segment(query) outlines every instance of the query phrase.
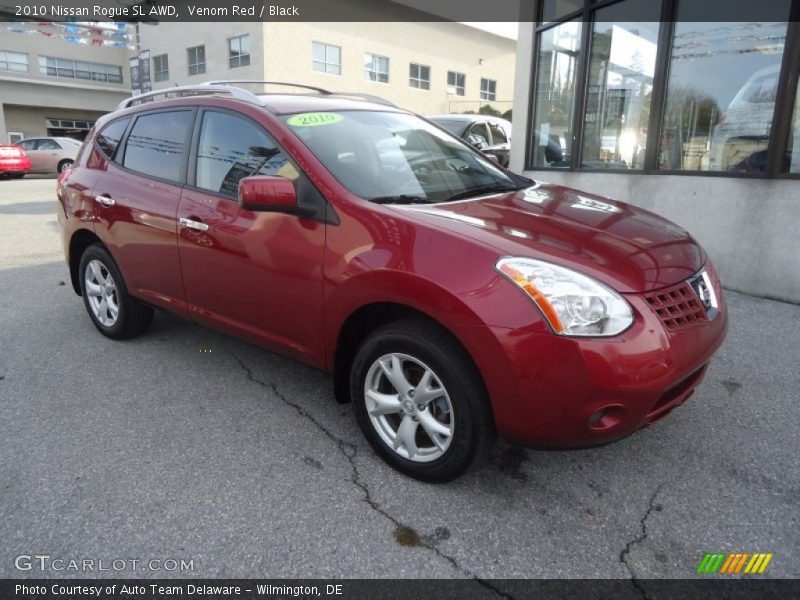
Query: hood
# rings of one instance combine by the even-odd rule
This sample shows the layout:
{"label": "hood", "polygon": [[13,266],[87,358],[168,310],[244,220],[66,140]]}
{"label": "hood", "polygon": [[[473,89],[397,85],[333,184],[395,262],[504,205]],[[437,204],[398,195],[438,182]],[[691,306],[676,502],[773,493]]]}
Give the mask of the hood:
{"label": "hood", "polygon": [[522,190],[461,201],[425,206],[416,205],[393,207],[414,218],[495,247],[502,256],[524,256],[541,259],[576,269],[610,285],[621,293],[637,293],[655,290],[686,280],[700,270],[705,261],[705,253],[686,231],[671,222],[645,210],[620,202],[555,185],[537,184]]}

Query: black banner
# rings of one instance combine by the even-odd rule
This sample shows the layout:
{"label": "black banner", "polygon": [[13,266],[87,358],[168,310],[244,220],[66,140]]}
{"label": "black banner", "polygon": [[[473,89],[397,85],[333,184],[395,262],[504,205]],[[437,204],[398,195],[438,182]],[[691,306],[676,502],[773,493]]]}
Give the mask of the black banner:
{"label": "black banner", "polygon": [[234,600],[320,598],[335,600],[364,599],[387,600],[419,600],[433,598],[439,600],[488,599],[495,598],[518,599],[549,598],[564,600],[591,598],[621,600],[648,598],[652,600],[673,599],[688,600],[714,598],[733,600],[780,600],[800,597],[800,580],[699,578],[683,580],[633,580],[615,579],[593,580],[499,580],[466,579],[452,580],[393,579],[361,580],[334,579],[276,580],[145,580],[100,579],[94,580],[0,580],[0,598],[24,600],[139,600],[194,599]]}

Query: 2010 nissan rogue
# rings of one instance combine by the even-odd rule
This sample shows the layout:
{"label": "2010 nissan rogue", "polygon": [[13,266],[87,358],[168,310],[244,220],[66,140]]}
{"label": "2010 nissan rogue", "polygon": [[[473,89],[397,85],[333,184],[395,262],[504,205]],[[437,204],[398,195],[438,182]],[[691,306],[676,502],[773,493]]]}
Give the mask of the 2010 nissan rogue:
{"label": "2010 nissan rogue", "polygon": [[425,119],[380,101],[313,89],[297,93],[253,93],[238,85],[217,82],[134,97],[96,123],[74,164],[58,181],[59,219],[73,286],[99,332],[117,340],[144,332],[157,306],[333,373],[336,399],[353,405],[358,424],[377,453],[401,472],[426,481],[449,481],[486,456],[498,433],[510,442],[539,447],[573,447],[610,442],[655,421],[686,400],[697,387],[726,332],[726,311],[720,284],[707,254],[683,229],[651,213],[620,202],[516,176]]}

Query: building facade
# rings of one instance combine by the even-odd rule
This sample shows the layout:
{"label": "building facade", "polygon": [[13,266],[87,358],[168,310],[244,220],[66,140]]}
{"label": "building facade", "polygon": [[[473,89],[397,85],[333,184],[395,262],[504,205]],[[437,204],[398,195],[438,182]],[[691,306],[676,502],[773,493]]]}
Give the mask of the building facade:
{"label": "building facade", "polygon": [[150,53],[153,89],[213,80],[248,79],[294,82],[337,91],[355,92],[382,96],[405,108],[424,114],[476,111],[486,103],[502,113],[511,108],[513,99],[516,44],[513,40],[458,23],[448,22],[296,22],[244,23],[220,22],[216,23],[165,23],[140,26],[140,48]]}
{"label": "building facade", "polygon": [[128,50],[124,47],[107,47],[96,45],[71,43],[46,29],[41,33],[32,28],[26,34],[0,29],[0,144],[15,143],[23,138],[39,136],[68,136],[82,139],[98,117],[114,109],[121,100],[130,95],[127,64]]}
{"label": "building facade", "polygon": [[[725,0],[537,0],[538,23],[520,23],[513,118],[515,136],[512,142],[511,168],[536,179],[583,189],[643,206],[684,226],[705,246],[718,268],[726,288],[800,303],[800,248],[795,227],[800,218],[800,99],[797,87],[800,68],[800,0],[776,0],[770,6],[770,20],[736,19],[736,6]],[[726,22],[709,22],[708,14],[725,15]]]}

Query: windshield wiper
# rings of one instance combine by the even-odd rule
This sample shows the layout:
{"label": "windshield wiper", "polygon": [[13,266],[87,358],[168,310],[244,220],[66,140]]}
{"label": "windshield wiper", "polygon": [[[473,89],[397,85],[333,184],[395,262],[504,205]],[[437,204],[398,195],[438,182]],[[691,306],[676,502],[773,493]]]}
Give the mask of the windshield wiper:
{"label": "windshield wiper", "polygon": [[401,194],[399,195],[390,195],[371,198],[368,201],[380,204],[410,204],[429,203],[429,198],[417,195]]}
{"label": "windshield wiper", "polygon": [[522,189],[516,186],[492,184],[490,185],[476,186],[450,196],[444,200],[445,202],[468,198],[472,196],[488,193],[514,191]]}

